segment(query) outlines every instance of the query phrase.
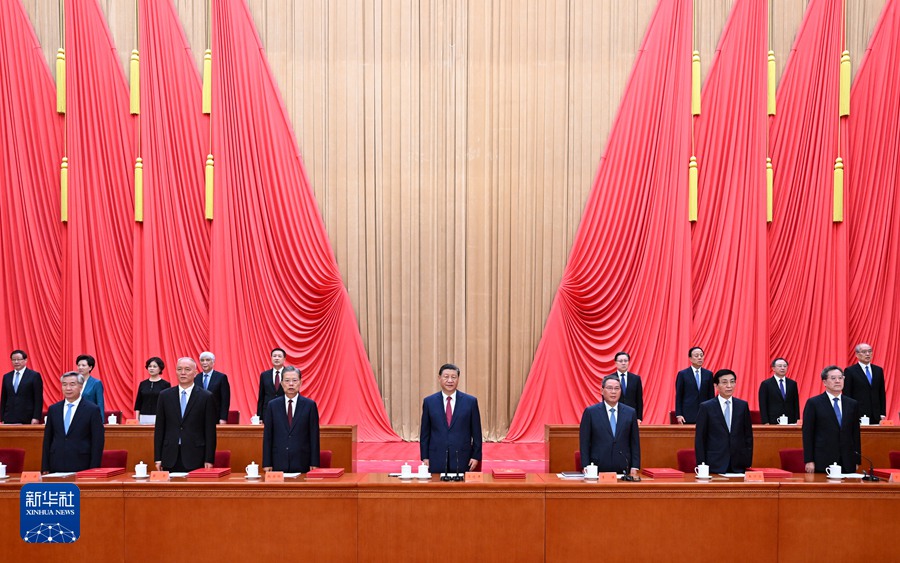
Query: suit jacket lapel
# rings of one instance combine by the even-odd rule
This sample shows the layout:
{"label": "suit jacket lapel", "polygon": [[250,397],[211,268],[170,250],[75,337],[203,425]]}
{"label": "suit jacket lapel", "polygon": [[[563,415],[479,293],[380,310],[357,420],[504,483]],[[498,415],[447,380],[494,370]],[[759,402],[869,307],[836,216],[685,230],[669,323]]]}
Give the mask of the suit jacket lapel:
{"label": "suit jacket lapel", "polygon": [[[603,428],[611,435],[615,437],[612,430],[609,420],[609,415],[605,401],[602,401],[598,406],[600,413],[600,423]],[[618,416],[617,419],[618,422]]]}
{"label": "suit jacket lapel", "polygon": [[[717,414],[715,415],[720,423],[727,433],[729,432],[727,422],[725,418],[721,403],[718,398],[718,396],[715,397],[717,409],[715,409]],[[734,402],[732,397],[732,428],[735,417],[734,414]]]}
{"label": "suit jacket lapel", "polygon": [[[186,419],[190,412],[192,408],[199,399],[197,397],[197,387],[195,384],[195,389],[192,390],[185,409],[184,414],[181,418],[182,420]],[[180,394],[178,397],[178,411],[180,414]],[[199,387],[202,389],[202,386]]]}

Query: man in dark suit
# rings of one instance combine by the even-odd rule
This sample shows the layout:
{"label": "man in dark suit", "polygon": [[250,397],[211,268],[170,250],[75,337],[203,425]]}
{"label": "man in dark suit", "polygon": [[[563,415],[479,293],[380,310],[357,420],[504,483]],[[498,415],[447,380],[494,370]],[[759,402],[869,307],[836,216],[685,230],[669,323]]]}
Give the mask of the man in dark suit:
{"label": "man in dark suit", "polygon": [[678,372],[676,377],[675,406],[676,421],[680,424],[694,424],[697,419],[697,414],[701,403],[713,398],[712,371],[702,368],[705,355],[701,347],[692,347],[689,351],[691,366]]}
{"label": "man in dark suit", "polygon": [[871,363],[873,351],[871,346],[866,343],[860,343],[854,349],[859,362],[847,367],[844,373],[845,377],[844,393],[859,403],[859,416],[867,415],[871,424],[879,424],[881,420],[886,418],[886,401],[885,378],[883,368]]}
{"label": "man in dark suit", "polygon": [[789,425],[796,423],[800,415],[798,386],[795,381],[786,377],[788,366],[787,360],[783,358],[777,358],[771,363],[773,375],[762,381],[759,388],[759,403],[760,415],[762,424],[778,424],[778,418],[783,415],[787,417]]}
{"label": "man in dark suit", "polygon": [[854,473],[861,461],[859,412],[857,401],[842,393],[845,379],[841,369],[834,365],[824,368],[821,375],[826,391],[807,400],[803,413],[802,433],[805,467],[807,473],[824,473],[827,466],[836,463],[841,465],[843,473]]}
{"label": "man in dark suit", "polygon": [[720,369],[713,375],[713,382],[719,396],[702,403],[699,408],[695,431],[695,452],[697,464],[706,463],[712,473],[742,473],[752,465],[753,447],[753,437],[749,406],[747,402],[733,396],[737,375],[730,369]]}
{"label": "man in dark suit", "polygon": [[643,418],[643,394],[641,377],[634,373],[628,371],[630,363],[630,355],[626,352],[622,351],[615,354],[616,373],[612,374],[618,377],[621,387],[621,402],[626,405],[632,407],[636,412],[637,422],[640,424]]}
{"label": "man in dark suit", "polygon": [[0,422],[7,424],[39,424],[42,418],[43,396],[43,385],[40,373],[27,368],[27,354],[21,350],[15,350],[10,354],[13,370],[3,375],[1,391],[0,389]]}
{"label": "man in dark suit", "polygon": [[444,364],[439,371],[439,381],[442,391],[424,398],[420,435],[420,453],[423,463],[429,466],[429,470],[433,473],[473,471],[482,459],[482,436],[479,407],[476,398],[457,390],[461,370],[453,364]]}
{"label": "man in dark suit", "polygon": [[208,351],[204,351],[199,356],[201,372],[197,374],[194,383],[198,385],[212,394],[216,402],[219,424],[226,424],[227,422],[230,405],[230,387],[227,375],[221,372],[214,370],[215,360],[214,354]]}
{"label": "man in dark suit", "polygon": [[637,474],[640,468],[641,456],[637,413],[633,408],[620,402],[621,388],[618,375],[613,374],[603,377],[602,390],[603,401],[586,408],[581,419],[579,436],[581,459],[584,466],[592,464],[597,465],[598,471]]}
{"label": "man in dark suit", "polygon": [[257,415],[261,418],[264,416],[266,405],[273,399],[284,395],[284,390],[281,383],[282,371],[284,368],[286,353],[282,348],[276,348],[271,351],[272,368],[261,373],[260,377],[257,408]]}
{"label": "man in dark suit", "polygon": [[285,366],[280,383],[283,388],[284,394],[274,399],[267,404],[264,416],[263,447],[263,471],[307,472],[318,466],[320,461],[319,426],[319,418],[316,402],[299,394],[301,379],[300,371],[292,366]]}
{"label": "man in dark suit", "polygon": [[67,372],[60,377],[64,400],[50,406],[44,431],[42,463],[42,472],[75,472],[100,467],[104,445],[104,429],[102,415],[99,406],[81,397],[84,381],[84,376],[76,372]]}
{"label": "man in dark suit", "polygon": [[154,435],[155,463],[157,470],[182,472],[202,468],[212,468],[215,456],[217,408],[213,395],[194,382],[198,367],[192,358],[187,357],[178,359],[175,369],[179,385],[160,391]]}

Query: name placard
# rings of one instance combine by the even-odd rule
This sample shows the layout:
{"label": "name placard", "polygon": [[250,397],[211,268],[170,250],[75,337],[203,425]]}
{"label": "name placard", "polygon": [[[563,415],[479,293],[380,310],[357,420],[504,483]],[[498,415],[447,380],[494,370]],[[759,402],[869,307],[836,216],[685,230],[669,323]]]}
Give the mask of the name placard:
{"label": "name placard", "polygon": [[746,471],[744,477],[744,482],[764,482],[764,472],[760,471]]}
{"label": "name placard", "polygon": [[893,420],[887,419],[883,419],[879,422],[881,426],[895,426],[895,421]]}
{"label": "name placard", "polygon": [[483,473],[479,472],[465,472],[465,482],[470,483],[483,483]]}
{"label": "name placard", "polygon": [[170,480],[169,471],[151,471],[150,476],[150,482],[167,482]]}
{"label": "name placard", "polygon": [[614,472],[599,472],[598,475],[598,483],[617,483],[617,474]]}
{"label": "name placard", "polygon": [[20,482],[24,484],[27,483],[32,483],[41,482],[42,477],[40,471],[25,471],[20,474]]}
{"label": "name placard", "polygon": [[284,483],[284,471],[267,471],[265,474],[264,481],[268,483]]}

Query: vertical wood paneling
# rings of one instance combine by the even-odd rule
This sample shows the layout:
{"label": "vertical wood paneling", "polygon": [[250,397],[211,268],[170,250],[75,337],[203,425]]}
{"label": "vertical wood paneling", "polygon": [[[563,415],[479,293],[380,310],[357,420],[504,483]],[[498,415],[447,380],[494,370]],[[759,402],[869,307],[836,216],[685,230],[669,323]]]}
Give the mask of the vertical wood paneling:
{"label": "vertical wood paneling", "polygon": [[[359,320],[361,334],[395,429],[406,438],[417,438],[422,396],[437,389],[436,368],[445,361],[456,361],[464,370],[462,388],[479,396],[488,438],[502,438],[517,404],[637,52],[657,0],[346,0],[247,0],[293,127],[333,248]],[[705,77],[733,0],[696,0],[695,37]],[[808,0],[771,0],[772,40],[781,76]],[[856,72],[885,0],[847,1],[847,42]],[[124,70],[135,44],[133,0],[101,0]],[[59,41],[57,0],[23,0],[52,70]],[[199,69],[207,42],[207,0],[174,0]],[[629,210],[609,210],[627,220]]]}

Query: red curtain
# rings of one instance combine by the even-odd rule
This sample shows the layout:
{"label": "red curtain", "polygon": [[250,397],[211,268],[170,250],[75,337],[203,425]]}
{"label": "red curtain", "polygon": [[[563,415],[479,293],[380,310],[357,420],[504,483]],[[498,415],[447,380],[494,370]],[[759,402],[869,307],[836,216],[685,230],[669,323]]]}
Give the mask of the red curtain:
{"label": "red curtain", "polygon": [[[864,60],[856,76],[851,97],[851,114],[848,123],[848,149],[847,190],[849,203],[846,216],[849,245],[849,342],[851,347],[864,341],[872,345],[876,364],[887,366],[887,413],[890,418],[900,403],[900,387],[896,383],[896,370],[900,363],[900,306],[897,295],[900,260],[900,173],[900,73],[900,1],[889,0],[876,27]],[[850,362],[858,361],[851,355]]]}
{"label": "red curtain", "polygon": [[[0,2],[0,143],[0,252],[3,266],[0,276],[0,349],[5,354],[20,347],[29,353],[29,367],[42,373],[46,383],[58,376],[64,364],[61,354],[61,239],[59,171],[63,150],[63,124],[61,116],[56,113],[56,90],[42,51],[21,2],[15,1]],[[45,384],[45,398],[48,403],[61,396],[58,385]]]}
{"label": "red curtain", "polygon": [[139,5],[141,100],[139,151],[143,161],[144,189],[144,222],[139,224],[134,267],[134,356],[132,366],[132,386],[145,378],[144,363],[149,356],[160,356],[168,365],[163,376],[175,383],[174,362],[180,356],[194,356],[210,347],[209,326],[210,226],[204,218],[204,166],[209,146],[209,118],[201,112],[201,82],[199,73],[171,1],[142,0]]}
{"label": "red curtain", "polygon": [[508,435],[507,441],[542,441],[545,423],[577,423],[585,406],[600,401],[600,378],[614,370],[613,355],[621,349],[632,354],[632,369],[645,377],[645,422],[661,423],[674,396],[670,378],[686,360],[690,327],[690,239],[687,210],[688,165],[690,154],[690,79],[692,2],[685,0],[662,0],[654,13],[627,86],[555,300]]}
{"label": "red curtain", "polygon": [[276,84],[266,60],[247,7],[243,0],[218,0],[213,3],[212,32],[213,75],[212,88],[212,150],[215,160],[215,195],[212,241],[210,318],[212,349],[221,360],[221,367],[239,382],[232,394],[233,407],[249,413],[255,411],[259,372],[269,366],[269,350],[278,345],[286,350],[289,362],[300,366],[303,374],[303,393],[317,401],[323,424],[357,424],[360,441],[391,441],[400,439],[392,430],[364,348],[348,294],[343,283]]}
{"label": "red curtain", "polygon": [[756,0],[737,0],[721,36],[717,51],[703,87],[701,115],[696,118],[696,154],[699,162],[698,219],[692,230],[692,342],[705,347],[707,366],[733,369],[738,376],[735,394],[756,405],[760,380],[768,375],[766,256],[766,181],[765,174],[767,109],[766,105],[767,3]]}
{"label": "red curtain", "polygon": [[131,374],[133,353],[133,297],[132,274],[135,237],[133,206],[133,165],[136,154],[134,124],[129,112],[129,96],[126,82],[116,49],[96,0],[65,0],[65,38],[67,69],[66,147],[69,164],[69,220],[64,234],[62,279],[63,297],[62,347],[64,369],[74,369],[76,354],[92,354],[98,360],[94,373],[103,382],[105,403],[109,410],[133,404],[134,399]]}
{"label": "red curtain", "polygon": [[845,223],[833,223],[833,166],[839,151],[839,61],[841,56],[843,23],[842,0],[811,0],[777,90],[777,113],[771,123],[771,151],[775,174],[773,220],[768,232],[770,356],[784,356],[790,363],[789,373],[797,377],[802,399],[824,391],[818,375],[827,364],[842,365],[848,353],[847,322],[847,229]]}

